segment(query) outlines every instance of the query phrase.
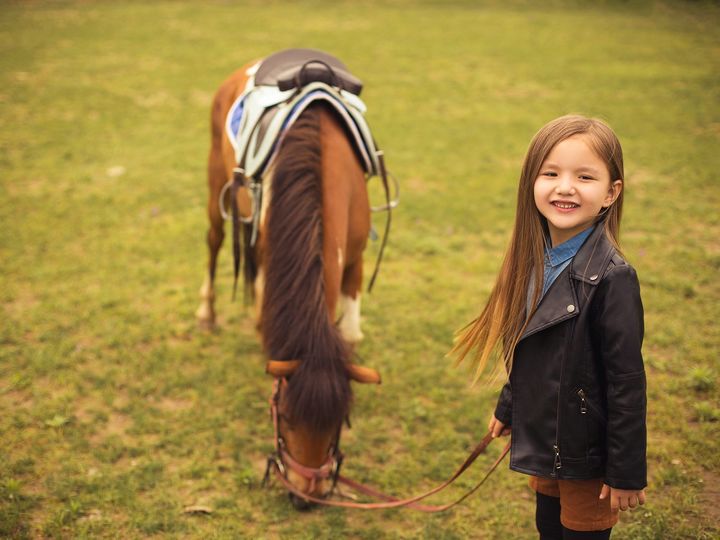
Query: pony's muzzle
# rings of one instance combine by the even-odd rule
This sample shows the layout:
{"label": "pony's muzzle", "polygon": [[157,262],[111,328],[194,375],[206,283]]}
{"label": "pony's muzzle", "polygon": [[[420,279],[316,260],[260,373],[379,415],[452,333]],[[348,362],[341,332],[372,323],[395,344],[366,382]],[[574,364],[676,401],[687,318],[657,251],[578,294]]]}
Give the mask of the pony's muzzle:
{"label": "pony's muzzle", "polygon": [[309,511],[315,504],[298,496],[293,493],[288,493],[289,498],[294,508],[299,511]]}

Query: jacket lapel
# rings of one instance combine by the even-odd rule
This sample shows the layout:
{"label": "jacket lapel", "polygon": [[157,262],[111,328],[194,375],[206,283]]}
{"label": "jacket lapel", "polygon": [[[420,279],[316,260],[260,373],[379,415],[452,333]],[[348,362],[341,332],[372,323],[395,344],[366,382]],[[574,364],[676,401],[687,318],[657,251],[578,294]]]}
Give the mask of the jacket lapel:
{"label": "jacket lapel", "polygon": [[581,310],[573,280],[579,280],[594,286],[600,282],[614,251],[613,247],[604,234],[604,224],[601,222],[596,225],[595,229],[578,251],[570,265],[558,276],[542,299],[520,339],[522,340],[537,332],[579,315]]}
{"label": "jacket lapel", "polygon": [[521,337],[521,340],[546,328],[573,317],[579,315],[579,307],[577,304],[575,292],[571,282],[569,273],[570,265],[558,276],[542,299]]}

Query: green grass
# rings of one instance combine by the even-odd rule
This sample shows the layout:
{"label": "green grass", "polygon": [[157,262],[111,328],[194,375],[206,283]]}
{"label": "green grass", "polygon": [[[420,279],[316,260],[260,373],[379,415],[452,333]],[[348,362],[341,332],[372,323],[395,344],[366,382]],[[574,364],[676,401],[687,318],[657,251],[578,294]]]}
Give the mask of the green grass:
{"label": "green grass", "polygon": [[[369,120],[402,187],[402,199],[376,290],[364,299],[364,341],[358,353],[383,374],[383,386],[357,388],[352,427],[344,436],[347,474],[404,496],[444,480],[481,436],[496,395],[497,384],[468,388],[468,373],[445,358],[454,331],[474,315],[490,289],[512,224],[517,175],[529,139],[542,124],[561,113],[580,112],[608,119],[624,143],[627,176],[622,245],[640,275],[646,312],[645,356],[649,379],[649,485],[647,506],[621,518],[616,538],[717,538],[720,423],[718,397],[720,226],[717,149],[720,136],[720,8],[712,2],[522,2],[211,2],[1,2],[0,7],[0,409],[0,537],[117,538],[534,538],[533,502],[524,477],[502,468],[481,491],[451,513],[427,516],[408,510],[370,513],[328,509],[296,514],[279,487],[260,488],[264,458],[272,447],[267,402],[270,389],[250,310],[230,301],[231,276],[229,248],[222,250],[217,304],[221,329],[212,335],[197,331],[193,317],[205,265],[205,168],[210,100],[223,78],[243,63],[287,46],[323,48],[341,57],[364,81]],[[459,487],[469,487],[500,449],[495,447]],[[192,503],[212,507],[210,515],[182,513]],[[378,246],[371,246],[365,269],[369,272]]]}

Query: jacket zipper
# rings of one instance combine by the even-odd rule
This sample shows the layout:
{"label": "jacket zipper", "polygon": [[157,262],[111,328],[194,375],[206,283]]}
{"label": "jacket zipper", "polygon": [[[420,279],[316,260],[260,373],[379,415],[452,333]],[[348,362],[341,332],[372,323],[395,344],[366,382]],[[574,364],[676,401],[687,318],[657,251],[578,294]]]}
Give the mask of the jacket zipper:
{"label": "jacket zipper", "polygon": [[581,388],[577,390],[577,394],[580,398],[580,414],[587,414],[588,407],[594,415],[606,424],[607,420],[604,414],[597,410],[597,409],[590,401],[586,399],[586,395],[583,389]]}
{"label": "jacket zipper", "polygon": [[587,413],[587,409],[585,395],[583,389],[578,389],[577,393],[581,400],[580,405],[580,412],[581,414],[585,414]]}
{"label": "jacket zipper", "polygon": [[560,406],[562,390],[562,384],[564,364],[564,355],[562,356],[560,370],[560,378],[558,392],[556,414],[556,431],[555,442],[553,446],[554,454],[553,468],[551,472],[551,477],[557,477],[557,471],[562,468],[559,444],[559,435],[560,413]]}
{"label": "jacket zipper", "polygon": [[[560,371],[556,411],[556,427],[555,442],[553,446],[554,454],[553,468],[550,474],[554,479],[558,475],[557,471],[561,469],[562,466],[559,443],[560,416],[561,414],[561,402],[563,383],[564,368],[565,358],[565,354],[562,353],[560,363]],[[575,325],[573,320],[571,325],[570,334],[574,333]]]}

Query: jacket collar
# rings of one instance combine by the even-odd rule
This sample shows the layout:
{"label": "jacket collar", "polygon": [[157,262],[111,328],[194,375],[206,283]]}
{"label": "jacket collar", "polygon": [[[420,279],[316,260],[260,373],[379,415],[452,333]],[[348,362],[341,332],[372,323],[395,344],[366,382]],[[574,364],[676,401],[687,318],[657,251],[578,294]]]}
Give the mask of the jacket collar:
{"label": "jacket collar", "polygon": [[580,248],[570,264],[557,278],[541,301],[522,335],[521,340],[539,331],[580,314],[581,308],[577,299],[576,290],[572,283],[573,279],[595,286],[600,282],[610,260],[615,252],[614,247],[604,234],[604,223],[600,222]]}
{"label": "jacket collar", "polygon": [[604,222],[600,222],[596,225],[594,230],[580,249],[569,266],[569,273],[571,278],[582,281],[591,285],[597,285],[600,281],[608,266],[610,260],[615,252],[615,248],[606,236]]}

